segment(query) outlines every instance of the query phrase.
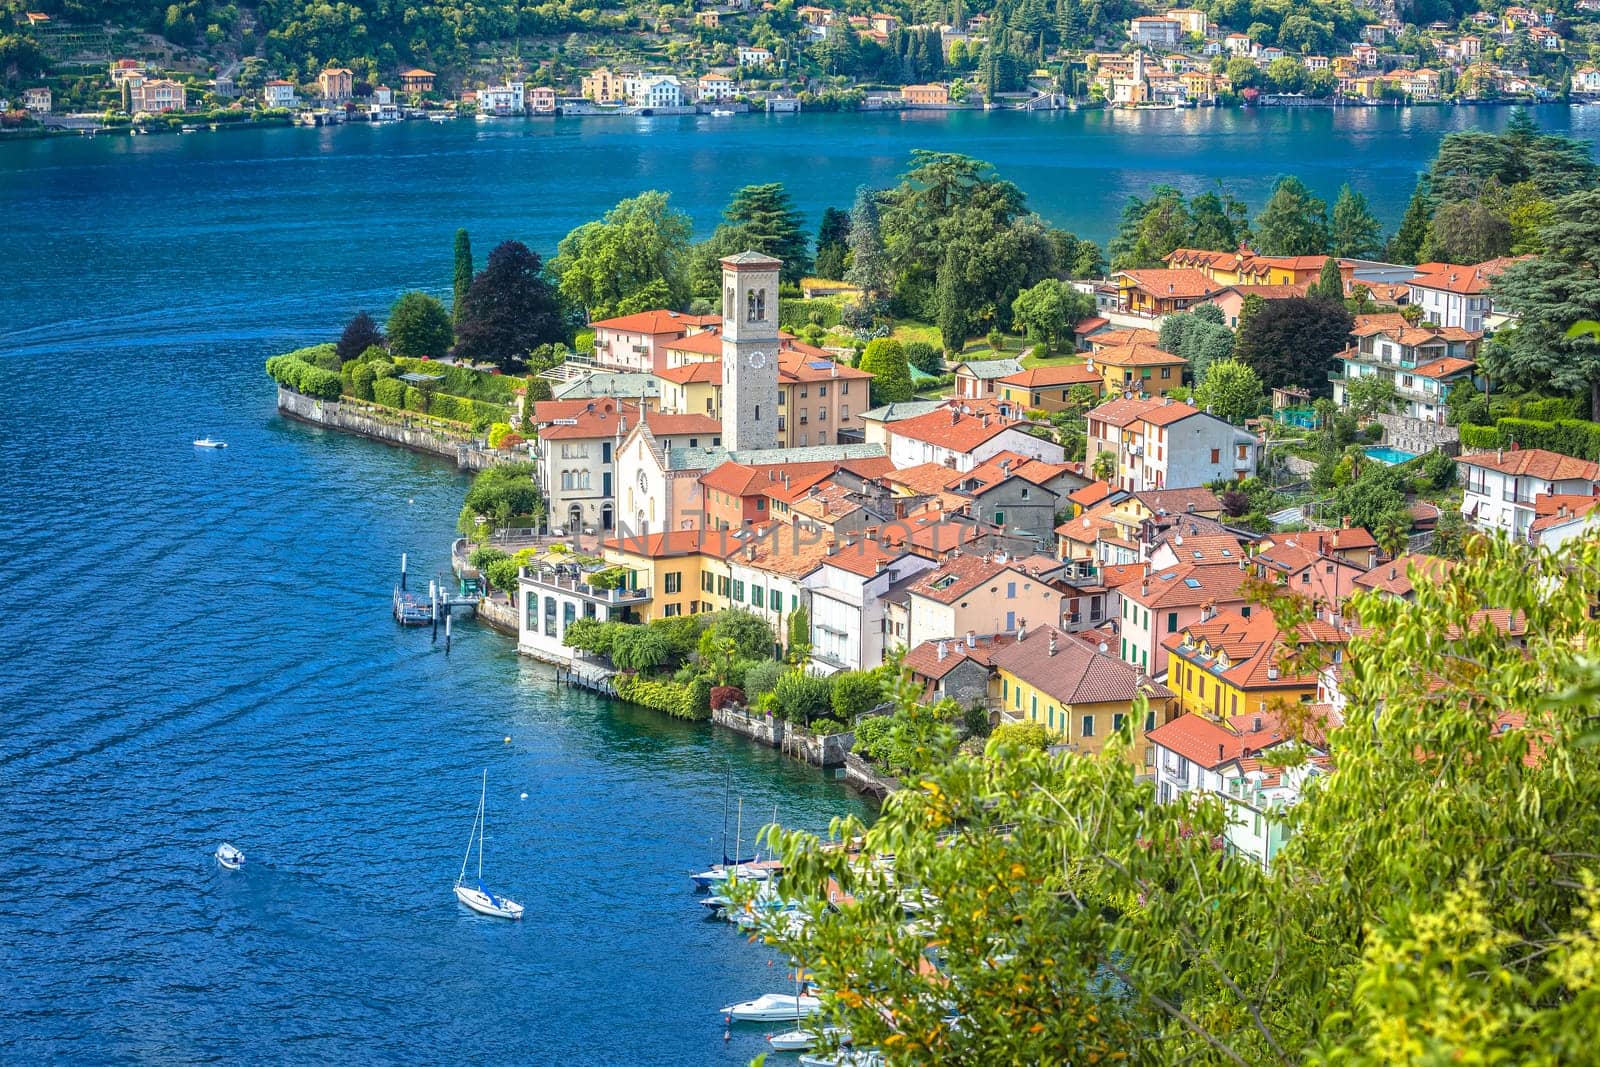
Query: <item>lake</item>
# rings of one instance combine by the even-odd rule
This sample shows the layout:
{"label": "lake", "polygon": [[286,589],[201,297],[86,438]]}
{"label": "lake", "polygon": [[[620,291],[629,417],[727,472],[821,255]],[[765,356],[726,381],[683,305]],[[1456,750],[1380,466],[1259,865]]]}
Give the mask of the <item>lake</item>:
{"label": "lake", "polygon": [[[466,624],[450,652],[391,624],[388,597],[402,551],[421,578],[443,571],[465,480],[440,462],[279,420],[261,361],[275,351],[328,337],[359,307],[382,311],[402,287],[448,288],[453,230],[469,226],[479,254],[512,236],[548,253],[562,234],[643,188],[666,188],[705,234],[735,187],[784,179],[813,223],[825,205],[847,205],[857,184],[890,182],[917,146],[959,151],[994,162],[1051,221],[1097,239],[1108,236],[1124,198],[1162,180],[1196,192],[1219,180],[1258,204],[1275,176],[1292,170],[1329,197],[1348,179],[1392,222],[1442,134],[1473,124],[1503,125],[1507,109],[1374,110],[531,120],[0,143],[0,356],[8,384],[0,430],[12,668],[0,680],[0,947],[0,1043],[16,1061],[191,1062],[743,1063],[765,1047],[757,1030],[723,1041],[718,1006],[782,986],[782,965],[724,925],[703,921],[685,876],[720,854],[724,773],[744,800],[746,826],[771,817],[813,828],[868,805],[815,772],[725,733],[555,687],[547,669],[518,658],[506,637]],[[485,768],[489,775],[487,852],[494,884],[529,907],[520,925],[466,915],[451,897]],[[1600,109],[1543,108],[1542,125],[1594,137]],[[249,853],[245,872],[220,873],[209,854],[225,838]],[[204,433],[231,443],[222,453],[190,447]]]}

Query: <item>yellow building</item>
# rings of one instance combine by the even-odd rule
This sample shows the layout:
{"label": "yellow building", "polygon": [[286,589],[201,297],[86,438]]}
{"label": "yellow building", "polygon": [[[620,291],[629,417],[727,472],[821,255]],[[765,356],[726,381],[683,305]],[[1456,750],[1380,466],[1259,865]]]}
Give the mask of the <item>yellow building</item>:
{"label": "yellow building", "polygon": [[607,103],[623,100],[626,96],[623,77],[602,66],[581,79],[581,95],[596,103]]}
{"label": "yellow building", "polygon": [[1055,412],[1072,409],[1071,390],[1077,386],[1087,386],[1092,394],[1091,404],[1101,396],[1104,386],[1101,373],[1087,363],[1030,368],[998,379],[999,399],[1017,404],[1020,408]]}
{"label": "yellow building", "polygon": [[1184,711],[1219,720],[1271,711],[1278,707],[1312,702],[1318,689],[1316,669],[1295,670],[1290,660],[1296,650],[1312,644],[1340,645],[1347,639],[1340,629],[1316,619],[1287,635],[1281,632],[1272,612],[1258,608],[1247,617],[1237,610],[1219,612],[1167,637],[1163,643],[1169,654],[1167,680]]}
{"label": "yellow building", "polygon": [[1087,644],[1050,626],[1028,630],[1020,640],[994,653],[991,660],[1000,677],[1002,721],[1038,722],[1071,751],[1086,754],[1099,752],[1134,712],[1134,700],[1142,691],[1149,701],[1142,722],[1132,723],[1134,742],[1129,755],[1139,766],[1147,766],[1149,747],[1144,734],[1168,721],[1172,714],[1172,692],[1122,661],[1093,649]]}
{"label": "yellow building", "polygon": [[726,531],[685,530],[662,533],[624,536],[605,541],[602,551],[606,563],[628,570],[623,587],[632,590],[649,590],[650,600],[637,606],[640,623],[727,608],[730,572],[728,560],[740,546]]}
{"label": "yellow building", "polygon": [[1219,287],[1230,285],[1305,285],[1318,281],[1327,256],[1260,256],[1243,244],[1239,249],[1229,252],[1201,249],[1177,249],[1164,258],[1171,271],[1196,271]]}
{"label": "yellow building", "polygon": [[1182,385],[1187,361],[1182,357],[1165,351],[1150,343],[1138,342],[1130,344],[1097,348],[1086,363],[1101,376],[1107,396],[1115,396],[1127,392],[1158,396],[1166,394]]}

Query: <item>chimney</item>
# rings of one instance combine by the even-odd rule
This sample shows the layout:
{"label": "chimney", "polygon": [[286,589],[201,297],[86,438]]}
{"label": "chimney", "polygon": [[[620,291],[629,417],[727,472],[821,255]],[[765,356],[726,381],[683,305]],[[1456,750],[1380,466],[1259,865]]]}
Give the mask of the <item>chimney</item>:
{"label": "chimney", "polygon": [[955,425],[959,422],[960,412],[958,409],[952,408],[951,413],[951,424]]}
{"label": "chimney", "polygon": [[987,428],[990,422],[990,415],[987,413],[983,413],[981,420],[982,427]]}
{"label": "chimney", "polygon": [[1263,727],[1263,721],[1260,715],[1253,717],[1252,732],[1258,733],[1262,731]]}
{"label": "chimney", "polygon": [[1148,582],[1141,583],[1141,597],[1148,597],[1149,593],[1149,587]]}
{"label": "chimney", "polygon": [[1497,462],[1503,462],[1504,454],[1503,449],[1497,449],[1496,456]]}
{"label": "chimney", "polygon": [[837,554],[838,548],[838,542],[834,540],[830,540],[827,544],[827,555],[832,556]]}
{"label": "chimney", "polygon": [[1218,763],[1222,762],[1225,756],[1225,744],[1219,743],[1217,747],[1218,749]]}
{"label": "chimney", "polygon": [[976,637],[975,630],[969,629],[966,634],[966,644],[968,648],[975,648],[976,642]]}
{"label": "chimney", "polygon": [[1392,566],[1389,570],[1389,580],[1394,581],[1397,577],[1397,567]]}
{"label": "chimney", "polygon": [[946,658],[947,652],[946,642],[942,639],[937,643],[936,656],[937,661],[942,661]]}
{"label": "chimney", "polygon": [[1279,675],[1279,669],[1276,665],[1272,665],[1267,668],[1267,677],[1269,681],[1274,681],[1278,679]]}
{"label": "chimney", "polygon": [[1018,620],[1017,639],[1019,643],[1025,639],[1027,631],[1026,630],[1026,619]]}

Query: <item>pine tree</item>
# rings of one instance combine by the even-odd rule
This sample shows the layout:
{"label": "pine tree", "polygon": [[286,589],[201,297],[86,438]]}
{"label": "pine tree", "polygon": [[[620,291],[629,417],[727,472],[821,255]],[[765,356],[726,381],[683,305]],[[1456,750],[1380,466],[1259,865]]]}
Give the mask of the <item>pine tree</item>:
{"label": "pine tree", "polygon": [[460,309],[473,279],[474,273],[473,260],[468,231],[464,227],[456,231],[454,242],[454,283],[452,309],[452,319],[459,319]]}
{"label": "pine tree", "polygon": [[946,256],[938,271],[936,289],[938,312],[937,324],[940,330],[942,345],[947,353],[960,353],[964,348],[971,324],[961,277],[960,263],[953,248]]}
{"label": "pine tree", "polygon": [[1330,255],[1325,261],[1321,270],[1318,281],[1312,290],[1312,295],[1318,295],[1331,300],[1344,300],[1343,281],[1338,259]]}
{"label": "pine tree", "polygon": [[1419,263],[1422,249],[1428,237],[1433,212],[1431,194],[1426,178],[1422,177],[1419,181],[1397,230],[1388,243],[1387,258],[1394,262],[1405,264]]}
{"label": "pine tree", "polygon": [[1381,229],[1379,222],[1371,213],[1365,196],[1345,184],[1340,191],[1332,212],[1331,227],[1332,253],[1337,256],[1351,258],[1363,258],[1377,255],[1382,247],[1380,239]]}
{"label": "pine tree", "polygon": [[1329,236],[1325,202],[1312,196],[1306,186],[1297,177],[1289,176],[1279,180],[1256,222],[1255,228],[1258,250],[1263,254],[1275,256],[1303,256],[1323,254],[1327,251]]}
{"label": "pine tree", "polygon": [[852,259],[845,280],[862,291],[863,296],[869,303],[878,301],[888,290],[890,283],[888,262],[882,237],[879,210],[878,191],[863,186],[858,189],[850,217],[849,245]]}

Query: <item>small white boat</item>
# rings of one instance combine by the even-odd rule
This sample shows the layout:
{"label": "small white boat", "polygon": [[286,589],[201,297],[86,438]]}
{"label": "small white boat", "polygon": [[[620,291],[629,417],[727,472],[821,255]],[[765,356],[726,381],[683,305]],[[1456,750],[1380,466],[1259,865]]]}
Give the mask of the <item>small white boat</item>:
{"label": "small white boat", "polygon": [[732,110],[728,109],[713,108],[710,114],[715,117],[731,117],[736,113]]}
{"label": "small white boat", "polygon": [[819,998],[807,995],[767,993],[752,1000],[724,1007],[721,1013],[731,1022],[744,1022],[793,1021],[808,1018],[822,1011]]}
{"label": "small white boat", "polygon": [[225,842],[218,846],[215,852],[215,858],[220,866],[228,870],[239,870],[245,865],[245,855],[238,849],[229,843]]}
{"label": "small white boat", "polygon": [[[480,797],[480,804],[469,841],[468,847],[454,891],[458,902],[478,913],[491,917],[519,920],[523,917],[524,907],[520,903],[497,896],[488,889],[482,879],[483,837],[486,794],[486,769],[483,773]],[[472,854],[474,841],[478,850],[478,878],[475,886],[465,885],[465,873]]]}
{"label": "small white boat", "polygon": [[193,445],[198,448],[217,449],[223,449],[228,447],[225,441],[213,439],[208,436],[194,440]]}
{"label": "small white boat", "polygon": [[804,1052],[812,1049],[822,1036],[834,1037],[842,1045],[848,1045],[852,1042],[848,1031],[835,1027],[826,1027],[820,1035],[815,1031],[807,1029],[798,1029],[775,1035],[769,1035],[768,1040],[775,1051],[791,1051]]}
{"label": "small white boat", "polygon": [[882,1067],[885,1061],[880,1053],[874,1050],[843,1050],[831,1056],[800,1055],[798,1062],[804,1067]]}

